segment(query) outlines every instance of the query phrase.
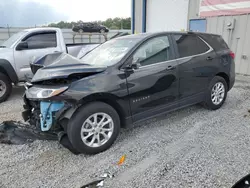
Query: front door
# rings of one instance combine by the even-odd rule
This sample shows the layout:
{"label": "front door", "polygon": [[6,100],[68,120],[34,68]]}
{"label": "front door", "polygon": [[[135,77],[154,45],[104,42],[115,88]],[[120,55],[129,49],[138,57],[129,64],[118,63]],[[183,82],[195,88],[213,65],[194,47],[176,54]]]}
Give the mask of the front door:
{"label": "front door", "polygon": [[132,57],[134,61],[139,59],[140,64],[139,68],[129,73],[127,77],[127,84],[130,97],[130,102],[131,110],[133,117],[134,121],[136,121],[162,112],[167,109],[165,107],[177,102],[178,90],[178,70],[177,63],[175,59],[174,51],[167,35],[162,36],[155,37],[148,40],[140,46],[138,48],[135,52]]}
{"label": "front door", "polygon": [[56,51],[60,51],[60,47],[57,45],[56,32],[57,31],[51,31],[47,32],[48,31],[44,32],[34,33],[22,39],[22,41],[26,41],[28,45],[28,49],[18,50],[15,49],[14,52],[15,63],[18,75],[20,81],[25,81],[27,77],[32,77],[33,75],[30,68],[30,63],[33,58],[39,58],[45,55],[52,53]]}

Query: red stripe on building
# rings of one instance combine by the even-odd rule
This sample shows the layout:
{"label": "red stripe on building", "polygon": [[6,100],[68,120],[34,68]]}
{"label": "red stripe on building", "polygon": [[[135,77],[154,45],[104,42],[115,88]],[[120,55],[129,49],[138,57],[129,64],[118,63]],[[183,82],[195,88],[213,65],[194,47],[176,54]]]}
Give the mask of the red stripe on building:
{"label": "red stripe on building", "polygon": [[239,9],[228,10],[224,10],[208,11],[200,12],[200,17],[210,17],[215,16],[230,15],[234,15],[245,14],[250,12],[250,8],[241,8]]}
{"label": "red stripe on building", "polygon": [[206,6],[215,5],[222,4],[235,3],[242,2],[246,2],[250,1],[250,0],[202,0],[201,5],[202,6]]}

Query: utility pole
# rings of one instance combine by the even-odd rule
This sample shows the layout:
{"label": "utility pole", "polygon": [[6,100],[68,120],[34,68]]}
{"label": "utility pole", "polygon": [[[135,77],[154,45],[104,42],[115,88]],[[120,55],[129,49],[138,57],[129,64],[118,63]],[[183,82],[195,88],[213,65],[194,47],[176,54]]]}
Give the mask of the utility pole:
{"label": "utility pole", "polygon": [[9,25],[7,23],[7,28],[9,37],[10,39],[10,34]]}
{"label": "utility pole", "polygon": [[123,30],[123,20],[121,18],[121,30]]}

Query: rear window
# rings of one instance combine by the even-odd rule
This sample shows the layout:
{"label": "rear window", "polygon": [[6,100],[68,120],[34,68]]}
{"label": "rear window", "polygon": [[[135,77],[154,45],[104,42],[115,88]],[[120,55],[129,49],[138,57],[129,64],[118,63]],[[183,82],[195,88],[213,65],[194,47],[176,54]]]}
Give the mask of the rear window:
{"label": "rear window", "polygon": [[185,57],[201,54],[206,52],[210,49],[209,48],[206,43],[199,38],[199,37],[195,35],[179,34],[175,34],[174,37],[177,44],[178,49],[180,57],[180,58]]}
{"label": "rear window", "polygon": [[215,51],[219,51],[227,49],[229,49],[228,45],[227,44],[222,37],[223,36],[215,35],[201,35],[201,36]]}

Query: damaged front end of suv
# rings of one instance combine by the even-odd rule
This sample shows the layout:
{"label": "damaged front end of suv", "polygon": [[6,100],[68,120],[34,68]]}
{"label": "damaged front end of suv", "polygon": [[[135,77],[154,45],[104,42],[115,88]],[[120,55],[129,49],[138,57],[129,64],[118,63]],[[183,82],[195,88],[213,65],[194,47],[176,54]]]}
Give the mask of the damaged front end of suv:
{"label": "damaged front end of suv", "polygon": [[[77,92],[77,83],[79,80],[86,79],[86,83],[88,83],[88,79],[93,75],[104,72],[107,68],[103,67],[94,67],[83,63],[78,59],[64,53],[56,53],[47,55],[37,60],[31,66],[34,76],[31,82],[25,84],[26,90],[24,96],[24,110],[22,113],[23,119],[31,125],[36,127],[40,131],[58,134],[60,142],[74,153],[78,153],[72,146],[68,140],[66,133],[67,125],[70,118],[79,105],[79,99],[76,94]],[[70,89],[73,84],[74,88],[74,92]],[[78,92],[82,93],[82,89]],[[87,86],[83,84],[82,87]]]}
{"label": "damaged front end of suv", "polygon": [[110,148],[117,138],[121,128],[131,124],[132,121],[127,81],[127,77],[131,72],[133,68],[128,68],[129,72],[123,70],[122,67],[130,53],[141,39],[128,36],[110,40],[102,44],[79,59],[73,57],[64,53],[56,53],[48,55],[34,61],[35,63],[31,64],[31,68],[34,74],[31,82],[26,84],[26,91],[24,97],[25,104],[24,106],[25,110],[22,115],[25,121],[36,127],[43,132],[51,132],[57,134],[62,145],[76,153],[94,154],[102,152]]}

